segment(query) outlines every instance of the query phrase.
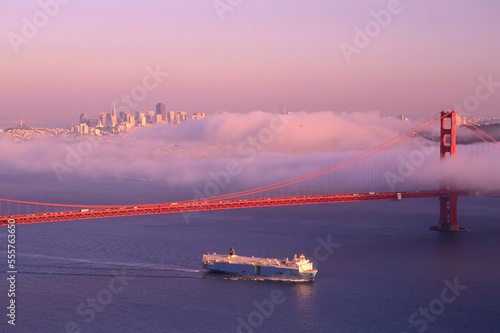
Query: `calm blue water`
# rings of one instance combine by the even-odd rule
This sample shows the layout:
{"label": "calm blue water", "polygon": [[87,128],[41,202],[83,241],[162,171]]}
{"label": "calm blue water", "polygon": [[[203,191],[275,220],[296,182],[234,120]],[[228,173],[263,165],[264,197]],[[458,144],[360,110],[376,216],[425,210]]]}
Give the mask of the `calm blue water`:
{"label": "calm blue water", "polygon": [[[191,216],[189,225],[180,214],[163,215],[24,225],[17,227],[18,278],[17,283],[17,324],[14,330],[6,323],[7,285],[5,278],[0,285],[0,300],[4,312],[0,326],[0,332],[67,332],[116,332],[419,332],[500,332],[500,198],[459,198],[461,225],[472,229],[468,234],[440,234],[427,229],[437,221],[438,199],[337,204],[206,212]],[[1,197],[54,202],[107,203],[163,201],[193,196],[189,189],[169,189],[157,183],[125,181],[77,181],[57,183],[50,177],[36,181],[29,177],[11,176],[2,180]],[[319,237],[340,245],[329,254],[321,247],[315,260],[318,270],[316,282],[303,284],[245,280],[207,274],[201,268],[201,255],[209,251],[226,252],[232,246],[242,255],[289,257],[298,252],[314,259]],[[447,291],[444,296],[449,302],[443,302],[442,290],[447,288],[445,279],[466,286],[457,296]],[[420,308],[431,306],[436,315],[430,313],[428,319],[417,313],[411,326],[408,318]],[[5,245],[6,229],[0,228],[0,238]],[[2,249],[0,256],[6,262],[6,250]]]}

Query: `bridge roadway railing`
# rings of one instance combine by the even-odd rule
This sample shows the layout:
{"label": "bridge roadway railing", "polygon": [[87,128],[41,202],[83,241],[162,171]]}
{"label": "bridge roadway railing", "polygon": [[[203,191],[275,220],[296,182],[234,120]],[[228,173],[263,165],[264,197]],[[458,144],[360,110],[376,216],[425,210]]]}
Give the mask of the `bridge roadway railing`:
{"label": "bridge roadway railing", "polygon": [[[350,194],[289,197],[266,198],[250,199],[239,199],[212,201],[208,197],[205,202],[202,200],[194,202],[173,202],[157,204],[149,204],[121,206],[107,208],[72,210],[74,211],[54,212],[19,215],[4,216],[0,217],[0,225],[7,225],[10,218],[15,220],[15,224],[24,224],[50,222],[87,219],[107,218],[112,217],[144,215],[200,211],[277,206],[327,203],[384,200],[413,199],[449,196],[450,191],[444,190],[430,191],[396,192]],[[476,192],[469,190],[458,190],[457,195],[470,195]]]}

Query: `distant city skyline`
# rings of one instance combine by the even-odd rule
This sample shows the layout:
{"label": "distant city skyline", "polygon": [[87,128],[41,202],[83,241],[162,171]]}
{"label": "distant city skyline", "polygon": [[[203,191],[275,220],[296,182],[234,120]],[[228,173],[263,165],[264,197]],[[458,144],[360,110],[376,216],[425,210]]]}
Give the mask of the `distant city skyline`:
{"label": "distant city skyline", "polygon": [[[213,1],[154,1],[143,3],[132,1],[83,2],[54,0],[3,3],[0,24],[0,59],[3,65],[0,86],[3,97],[0,101],[0,120],[30,119],[66,123],[73,122],[75,115],[108,112],[115,101],[118,112],[126,108],[128,113],[155,111],[155,104],[162,100],[167,109],[210,114],[228,112],[271,111],[285,106],[294,111],[338,111],[359,112],[376,110],[383,114],[427,115],[465,103],[467,114],[500,114],[500,70],[499,66],[500,2],[494,0],[422,2],[404,0],[343,2],[333,1],[245,1],[222,10],[215,7]],[[477,94],[477,86],[486,80],[491,83]]]}

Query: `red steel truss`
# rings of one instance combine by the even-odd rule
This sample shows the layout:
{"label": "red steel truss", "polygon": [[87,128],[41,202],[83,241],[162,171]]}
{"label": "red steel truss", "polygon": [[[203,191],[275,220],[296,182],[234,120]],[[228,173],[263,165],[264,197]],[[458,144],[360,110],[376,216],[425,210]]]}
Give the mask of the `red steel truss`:
{"label": "red steel truss", "polygon": [[[456,182],[452,179],[444,180],[441,184],[441,190],[449,190],[449,195],[440,197],[440,218],[437,226],[433,226],[429,229],[439,231],[467,231],[467,228],[460,228],[457,218],[457,203],[458,199]],[[455,111],[447,112],[442,110],[441,115],[440,142],[440,155],[441,159],[452,158],[456,155],[456,131],[457,115]],[[449,128],[447,125],[448,121]]]}
{"label": "red steel truss", "polygon": [[[450,195],[449,191],[439,191],[392,192],[388,193],[348,194],[349,195],[328,195],[296,197],[289,197],[258,199],[227,200],[199,202],[175,202],[159,204],[152,204],[132,206],[118,206],[106,208],[86,209],[58,212],[11,216],[4,216],[0,218],[0,225],[6,225],[9,219],[14,219],[16,224],[23,224],[75,220],[104,218],[126,216],[148,215],[153,214],[178,213],[197,211],[202,211],[259,207],[328,203],[343,202],[408,199],[439,197],[446,197]],[[456,195],[469,195],[470,191],[458,191]]]}

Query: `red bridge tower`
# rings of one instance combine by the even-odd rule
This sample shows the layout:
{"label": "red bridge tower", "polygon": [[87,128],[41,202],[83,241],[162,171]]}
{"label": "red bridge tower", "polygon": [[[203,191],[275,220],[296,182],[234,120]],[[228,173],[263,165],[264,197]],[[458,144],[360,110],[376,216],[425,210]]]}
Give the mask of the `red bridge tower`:
{"label": "red bridge tower", "polygon": [[[440,217],[438,225],[429,228],[432,230],[447,232],[462,232],[469,231],[465,228],[460,228],[457,219],[457,197],[456,184],[454,179],[443,179],[441,183],[441,190],[449,191],[448,196],[440,197]],[[442,160],[456,155],[456,111],[447,112],[443,110],[441,113],[440,148],[440,156]]]}

